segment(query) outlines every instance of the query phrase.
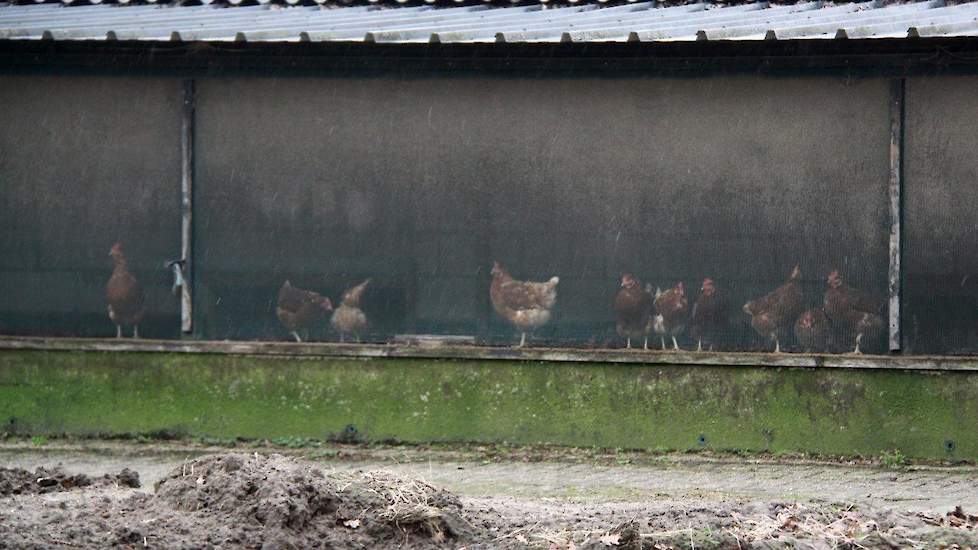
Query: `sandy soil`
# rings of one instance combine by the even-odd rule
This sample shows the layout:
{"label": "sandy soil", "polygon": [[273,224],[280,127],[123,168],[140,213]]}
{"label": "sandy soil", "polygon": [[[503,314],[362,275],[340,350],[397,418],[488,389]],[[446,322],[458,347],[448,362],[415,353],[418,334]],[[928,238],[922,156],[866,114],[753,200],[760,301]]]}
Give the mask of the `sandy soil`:
{"label": "sandy soil", "polygon": [[[978,509],[978,473],[972,468],[887,469],[812,462],[717,461],[678,455],[644,464],[497,461],[475,456],[447,457],[410,449],[321,457],[311,461],[270,455],[268,449],[234,451],[214,457],[200,458],[216,449],[119,445],[108,449],[0,447],[0,466],[17,469],[0,472],[0,548],[69,547],[327,547],[608,548],[978,548],[977,519],[967,513]],[[43,477],[46,487],[4,493],[4,480],[30,485]],[[93,483],[56,483],[81,472]],[[142,487],[133,487],[123,468],[139,472]]]}

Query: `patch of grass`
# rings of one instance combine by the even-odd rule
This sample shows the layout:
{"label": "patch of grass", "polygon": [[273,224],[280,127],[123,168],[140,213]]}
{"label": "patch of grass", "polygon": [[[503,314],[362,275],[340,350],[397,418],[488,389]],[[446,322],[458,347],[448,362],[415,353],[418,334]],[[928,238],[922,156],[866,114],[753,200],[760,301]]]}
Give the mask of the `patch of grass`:
{"label": "patch of grass", "polygon": [[321,447],[322,443],[320,440],[303,437],[297,437],[291,436],[289,437],[283,437],[272,439],[269,441],[272,445],[282,447],[293,449],[317,447]]}
{"label": "patch of grass", "polygon": [[339,451],[335,449],[319,449],[306,454],[306,458],[311,460],[329,458],[333,458],[338,457]]}
{"label": "patch of grass", "polygon": [[911,461],[897,449],[890,451],[884,451],[880,456],[880,463],[885,467],[891,469],[901,469],[907,466]]}
{"label": "patch of grass", "polygon": [[47,437],[40,435],[36,435],[31,438],[31,444],[36,447],[44,446],[47,442]]}

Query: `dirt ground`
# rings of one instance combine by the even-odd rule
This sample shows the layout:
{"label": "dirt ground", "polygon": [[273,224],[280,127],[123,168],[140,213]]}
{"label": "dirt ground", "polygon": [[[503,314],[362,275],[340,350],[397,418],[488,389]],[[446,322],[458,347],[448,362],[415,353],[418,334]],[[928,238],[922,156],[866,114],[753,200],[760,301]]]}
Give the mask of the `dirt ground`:
{"label": "dirt ground", "polygon": [[650,459],[625,454],[537,456],[517,453],[501,457],[497,450],[462,452],[403,447],[365,448],[352,446],[310,449],[222,448],[199,446],[90,442],[82,444],[0,444],[0,548],[211,548],[573,548],[978,548],[978,519],[968,513],[978,511],[978,470],[972,467],[882,468],[856,464],[672,455]]}

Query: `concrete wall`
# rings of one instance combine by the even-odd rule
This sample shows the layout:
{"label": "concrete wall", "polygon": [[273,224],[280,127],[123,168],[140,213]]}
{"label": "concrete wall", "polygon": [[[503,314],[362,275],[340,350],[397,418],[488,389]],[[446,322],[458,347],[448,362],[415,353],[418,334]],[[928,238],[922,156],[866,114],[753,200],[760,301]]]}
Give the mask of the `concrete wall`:
{"label": "concrete wall", "polygon": [[6,351],[0,353],[0,417],[7,432],[30,434],[135,434],[157,432],[189,436],[268,438],[291,436],[329,439],[352,425],[363,440],[508,442],[651,449],[691,449],[792,451],[852,455],[875,455],[895,448],[911,458],[978,459],[978,441],[973,436],[978,416],[978,376],[973,372],[922,372],[885,370],[534,363],[497,361],[296,359],[287,357],[205,354]]}
{"label": "concrete wall", "polygon": [[944,77],[940,78],[910,78],[907,83],[907,105],[905,143],[905,242],[907,253],[905,259],[906,333],[909,350],[916,353],[971,354],[978,352],[978,255],[975,250],[978,234],[976,215],[978,211],[978,157],[975,153],[978,142],[978,107],[974,92],[978,77]]}
{"label": "concrete wall", "polygon": [[141,334],[152,337],[179,335],[178,303],[169,296],[163,260],[179,257],[180,145],[181,90],[179,80],[143,78],[0,76],[0,333],[107,336],[116,333],[106,314],[105,285],[113,268],[107,252],[115,241],[124,242],[131,266],[148,291],[147,316]]}
{"label": "concrete wall", "polygon": [[[572,77],[568,78],[276,78],[202,79],[198,84],[198,203],[206,214],[199,229],[199,271],[206,296],[200,319],[206,335],[218,338],[282,338],[270,299],[284,278],[336,295],[346,286],[370,275],[378,283],[366,298],[377,341],[403,331],[477,333],[494,341],[511,341],[512,333],[487,308],[488,269],[493,258],[502,261],[517,278],[562,277],[554,322],[539,334],[551,342],[607,345],[614,329],[610,303],[623,270],[665,289],[682,279],[695,295],[704,276],[715,277],[737,305],[782,283],[794,263],[802,263],[811,304],[820,304],[827,270],[839,266],[855,286],[880,294],[885,292],[888,154],[887,81],[878,79],[720,77],[691,79]],[[738,308],[728,345],[739,350],[754,345],[751,332]]]}

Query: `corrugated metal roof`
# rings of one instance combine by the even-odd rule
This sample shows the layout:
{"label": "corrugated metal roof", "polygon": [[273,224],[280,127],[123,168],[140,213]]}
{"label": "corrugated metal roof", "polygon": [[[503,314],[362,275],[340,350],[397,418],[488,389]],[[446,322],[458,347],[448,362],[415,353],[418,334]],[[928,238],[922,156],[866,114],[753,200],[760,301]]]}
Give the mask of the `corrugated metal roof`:
{"label": "corrugated metal roof", "polygon": [[593,4],[558,7],[542,5],[499,7],[472,5],[453,7],[415,6],[411,7],[351,6],[346,7],[259,5],[232,7],[221,5],[104,5],[64,6],[53,4],[0,6],[0,39],[243,41],[362,41],[386,43],[444,42],[453,43],[501,42],[591,42],[798,39],[849,39],[978,36],[978,1],[950,5],[941,0],[901,3],[860,2],[843,4],[804,2],[788,5],[753,3],[723,7],[705,2],[660,8],[654,1],[608,6]]}

